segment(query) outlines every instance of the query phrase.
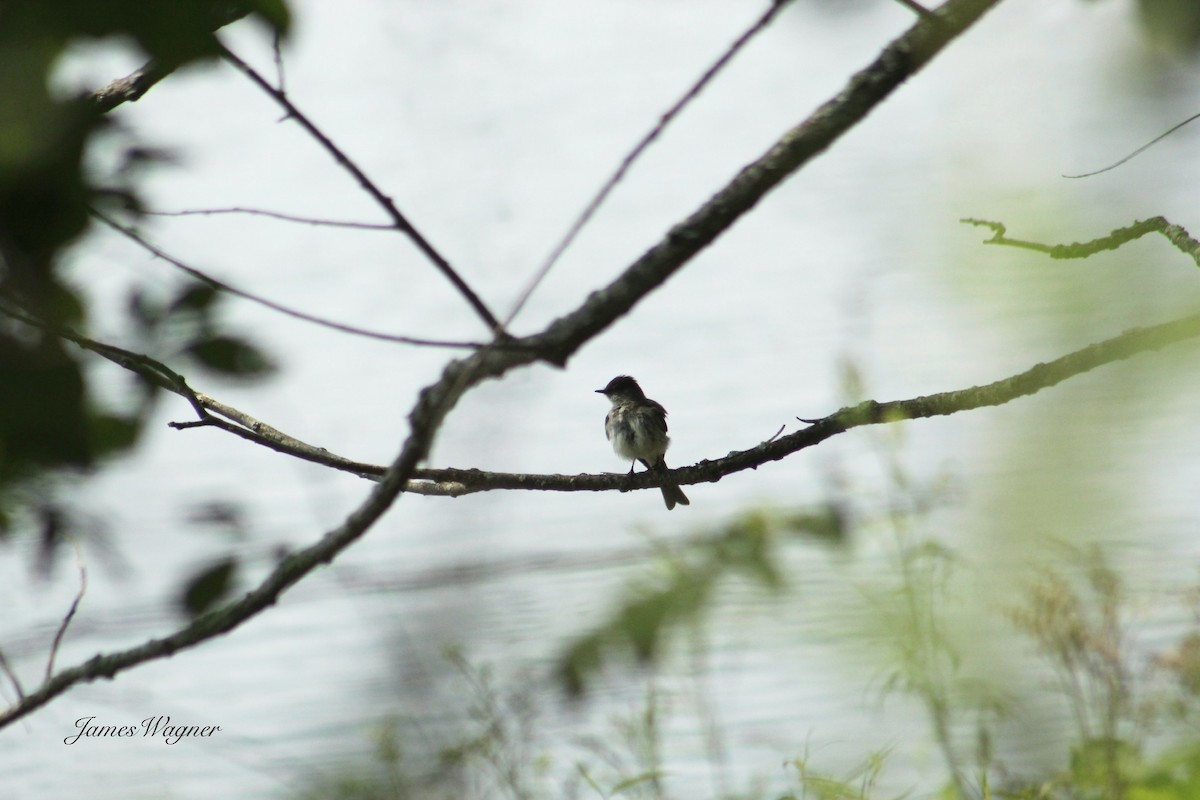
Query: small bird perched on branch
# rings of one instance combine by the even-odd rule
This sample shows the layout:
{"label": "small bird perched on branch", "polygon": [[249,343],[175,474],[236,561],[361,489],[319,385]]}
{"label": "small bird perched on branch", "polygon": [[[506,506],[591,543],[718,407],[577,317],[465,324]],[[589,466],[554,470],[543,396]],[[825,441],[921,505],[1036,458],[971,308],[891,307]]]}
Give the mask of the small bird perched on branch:
{"label": "small bird perched on branch", "polygon": [[[666,410],[658,402],[648,399],[635,379],[625,374],[612,379],[605,388],[594,391],[605,395],[613,404],[605,419],[605,433],[617,455],[631,460],[630,474],[632,475],[636,461],[640,461],[652,472],[667,472],[664,455],[670,443],[667,433]],[[671,511],[677,504],[690,505],[690,501],[677,483],[665,483],[660,487],[667,509]]]}

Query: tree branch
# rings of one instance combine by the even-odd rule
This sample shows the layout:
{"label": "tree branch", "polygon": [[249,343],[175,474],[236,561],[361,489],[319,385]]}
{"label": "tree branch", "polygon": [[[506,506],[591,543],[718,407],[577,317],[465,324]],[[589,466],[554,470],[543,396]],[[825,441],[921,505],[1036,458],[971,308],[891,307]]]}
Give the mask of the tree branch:
{"label": "tree branch", "polygon": [[[174,71],[175,66],[169,66],[157,59],[151,59],[140,68],[124,78],[117,79],[90,95],[99,112],[106,113],[124,103],[137,101],[151,88]],[[237,3],[230,3],[213,11],[217,16],[214,22],[214,31],[243,18],[249,14],[248,9],[238,7]]]}
{"label": "tree branch", "polygon": [[[478,296],[445,259],[417,230],[402,213],[391,198],[384,194],[356,164],[305,115],[289,100],[284,90],[274,86],[251,67],[226,48],[221,47],[221,56],[249,78],[283,107],[288,117],[294,119],[309,132],[385,211],[392,220],[391,228],[406,234],[421,251],[464,297],[493,333],[503,334],[503,326]],[[175,69],[152,59],[130,75],[112,82],[107,86],[92,93],[91,98],[101,112],[108,112],[125,102],[135,101]],[[249,11],[233,11],[219,22],[218,28],[244,17]],[[278,49],[276,49],[277,68],[278,64]]]}
{"label": "tree branch", "polygon": [[1200,112],[1187,118],[1119,160],[1105,167],[1092,171],[1080,174],[1062,175],[1063,178],[1072,179],[1077,179],[1095,176],[1114,169],[1126,163],[1190,123],[1200,118]]}
{"label": "tree branch", "polygon": [[[563,365],[573,352],[618,319],[712,242],[794,172],[831,145],[926,64],[949,43],[1001,0],[950,0],[928,18],[921,18],[905,33],[890,43],[870,65],[853,76],[846,87],[786,134],[762,156],[744,168],[732,181],[631,265],[615,282],[591,295],[581,307],[555,321],[543,333],[521,339],[551,363]],[[500,359],[492,352],[486,356],[488,377],[524,362],[514,353],[512,361]]]}
{"label": "tree branch", "polygon": [[897,0],[899,3],[923,18],[933,16],[933,12],[918,3],[914,0]]}
{"label": "tree branch", "polygon": [[87,572],[77,545],[75,551],[80,583],[76,594],[66,614],[60,624],[56,632],[47,661],[44,680],[49,681],[53,675],[54,663],[63,638],[78,609],[80,603],[86,591],[87,585]]}
{"label": "tree branch", "polygon": [[624,158],[616,170],[578,216],[520,294],[506,318],[506,324],[510,324],[542,281],[631,168],[634,162],[653,144],[666,128],[707,86],[726,65],[758,34],[767,28],[791,0],[775,0],[761,16],[729,46],[726,50],[700,77],[669,110],[661,116],[658,122],[634,147]]}
{"label": "tree branch", "polygon": [[148,216],[165,216],[169,217],[226,215],[236,214],[266,217],[286,221],[318,226],[383,231],[394,231],[394,224],[371,223],[310,217],[263,209],[243,207],[222,208],[190,209],[171,211],[141,209],[139,213]]}
{"label": "tree branch", "polygon": [[174,68],[167,68],[156,60],[151,60],[124,78],[116,79],[104,87],[92,93],[91,98],[99,110],[106,113],[126,102],[134,102],[141,98],[148,90],[172,72]]}
{"label": "tree branch", "polygon": [[908,399],[883,402],[869,400],[809,422],[812,426],[785,436],[777,436],[747,450],[733,452],[724,457],[660,473],[584,475],[551,475],[496,473],[470,469],[420,469],[415,477],[446,486],[461,486],[463,490],[446,494],[464,494],[497,489],[551,491],[601,491],[657,488],[667,482],[685,485],[719,481],[722,477],[778,460],[856,427],[953,414],[988,406],[997,406],[1040,391],[1096,368],[1200,336],[1200,313],[1155,326],[1134,329],[989,384]]}
{"label": "tree branch", "polygon": [[[90,210],[91,215],[156,257],[163,260],[197,280],[211,287],[260,305],[288,316],[323,327],[361,337],[397,343],[456,349],[474,349],[486,346],[484,342],[471,342],[436,340],[385,333],[334,321],[289,307],[265,297],[237,288],[198,269],[167,253],[147,240],[135,230],[114,220],[94,208]],[[509,342],[500,342],[499,346],[514,346]]]}
{"label": "tree branch", "polygon": [[[257,586],[240,599],[202,615],[177,632],[122,651],[96,656],[84,663],[62,671],[0,715],[1,728],[35,711],[77,683],[110,677],[142,663],[167,656],[230,631],[275,603],[286,589],[354,543],[381,517],[413,478],[418,464],[426,458],[438,428],[463,394],[478,383],[540,359],[563,365],[578,348],[605,329],[699,252],[796,169],[830,145],[1000,0],[949,0],[930,18],[923,18],[882,52],[872,65],[853,77],[846,88],[786,135],[760,159],[746,168],[727,186],[606,287],[594,293],[579,308],[552,323],[544,332],[520,340],[533,348],[516,350],[486,347],[465,358],[449,362],[438,381],[421,391],[409,416],[410,432],[401,450],[364,502],[338,526],[312,545],[289,555]],[[857,419],[869,419],[881,412],[879,404],[864,404],[834,415],[834,419],[765,445],[775,449],[798,435],[827,438]],[[912,400],[936,408],[935,397]],[[769,460],[785,456],[768,451]]]}
{"label": "tree branch", "polygon": [[1158,216],[1111,231],[1108,235],[1087,242],[1049,245],[1030,241],[1008,238],[1006,226],[1002,223],[966,217],[960,221],[966,224],[987,228],[993,231],[993,236],[983,243],[1027,249],[1049,255],[1052,259],[1076,259],[1085,258],[1100,252],[1115,249],[1150,233],[1159,233],[1169,240],[1176,248],[1193,259],[1200,267],[1200,242],[1193,238],[1184,227],[1169,222],[1165,217]]}
{"label": "tree branch", "polygon": [[418,248],[453,285],[488,326],[489,330],[498,337],[504,334],[503,326],[478,296],[449,263],[418,231],[390,198],[314,123],[294,105],[283,90],[275,87],[255,70],[226,48],[221,47],[222,57],[249,78],[281,106],[289,118],[294,119],[332,156],[337,163],[353,176],[366,193],[376,201],[392,221],[395,229],[408,236]]}
{"label": "tree branch", "polygon": [[24,691],[19,679],[11,667],[1,649],[0,651],[0,672],[3,672],[12,684],[16,693],[18,701],[23,701],[25,696]]}
{"label": "tree branch", "polygon": [[79,682],[114,677],[117,673],[142,663],[165,657],[228,632],[275,603],[284,591],[321,565],[329,562],[366,532],[392,504],[407,483],[418,463],[426,457],[435,432],[472,378],[457,361],[446,368],[441,380],[423,391],[410,416],[411,431],[400,453],[367,498],[341,525],[325,534],[317,543],[284,557],[263,582],[239,599],[198,617],[177,632],[122,651],[96,656],[84,663],[61,671],[0,715],[0,729],[33,712]]}
{"label": "tree branch", "polygon": [[[886,402],[866,401],[819,419],[800,419],[812,426],[783,437],[777,433],[758,446],[662,474],[650,472],[563,475],[559,474],[508,473],[458,468],[417,468],[402,492],[451,497],[494,490],[553,491],[625,491],[656,488],[668,481],[684,485],[709,482],[777,460],[856,427],[949,414],[1008,403],[1105,365],[1200,336],[1200,314],[1145,328],[1137,328],[989,384],[914,398]],[[277,452],[377,481],[387,474],[387,467],[345,458],[291,436],[205,394],[193,391],[182,376],[152,358],[89,339],[67,329],[58,329],[58,335],[135,372],[186,398],[197,411],[197,421],[169,423],[172,428],[215,427]],[[23,315],[16,317],[38,325]]]}

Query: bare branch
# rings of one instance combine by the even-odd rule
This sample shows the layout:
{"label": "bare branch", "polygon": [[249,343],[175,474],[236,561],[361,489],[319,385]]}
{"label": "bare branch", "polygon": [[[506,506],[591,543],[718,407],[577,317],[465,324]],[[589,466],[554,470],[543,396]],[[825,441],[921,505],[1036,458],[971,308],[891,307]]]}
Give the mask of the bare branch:
{"label": "bare branch", "polygon": [[[197,427],[215,427],[280,453],[350,473],[376,481],[387,471],[384,467],[343,458],[323,448],[308,444],[208,395],[193,391],[184,377],[161,362],[148,356],[94,340],[65,327],[52,325],[6,305],[0,305],[0,313],[50,332],[143,377],[155,385],[184,397],[196,413],[198,419],[188,422],[170,422],[168,426],[179,430]],[[421,494],[448,494],[445,489],[426,484],[415,484],[405,490]]]}
{"label": "bare branch", "polygon": [[165,657],[228,632],[275,603],[281,593],[318,567],[330,561],[365,533],[391,505],[407,483],[418,463],[426,457],[434,435],[446,415],[461,395],[463,387],[473,382],[462,366],[456,362],[448,366],[441,380],[422,393],[410,416],[411,432],[398,456],[364,502],[341,524],[310,546],[285,557],[263,582],[237,600],[200,616],[173,634],[151,640],[129,649],[95,657],[81,664],[61,671],[0,715],[0,729],[46,704],[77,683],[112,677],[118,673],[145,662]]}
{"label": "bare branch", "polygon": [[519,297],[506,319],[505,324],[510,325],[535,290],[627,173],[634,163],[662,133],[665,129],[707,86],[716,76],[755,36],[766,28],[783,9],[790,0],[776,0],[746,31],[742,33],[682,97],[663,115],[655,126],[645,135],[625,157],[617,169],[583,210],[534,275]]}
{"label": "bare branch", "polygon": [[[934,57],[937,53],[1001,0],[949,0],[930,19],[920,19],[912,28],[889,44],[871,64],[853,76],[846,87],[786,134],[762,156],[744,168],[734,179],[685,220],[672,228],[663,238],[606,287],[592,294],[579,308],[555,321],[543,333],[521,339],[551,363],[562,365],[575,350],[628,312],[637,302],[668,279],[800,167],[824,151]],[[497,374],[525,361],[490,359],[488,375]]]}
{"label": "bare branch", "polygon": [[989,384],[908,399],[884,402],[866,401],[817,420],[809,427],[783,437],[776,436],[752,448],[663,473],[583,475],[551,475],[494,473],[471,469],[427,469],[418,471],[416,477],[447,485],[463,486],[459,494],[498,489],[550,491],[607,491],[657,488],[668,482],[684,485],[717,481],[725,476],[775,461],[856,427],[953,414],[982,407],[997,406],[1040,391],[1096,368],[1200,336],[1200,313],[1155,326],[1134,329]]}
{"label": "bare branch", "polygon": [[998,222],[969,218],[961,219],[963,223],[987,228],[993,231],[993,236],[983,243],[1009,246],[1044,253],[1055,259],[1080,259],[1108,250],[1114,250],[1127,243],[1150,233],[1160,233],[1179,250],[1190,257],[1200,266],[1200,242],[1193,238],[1184,227],[1171,223],[1162,216],[1157,216],[1123,228],[1115,229],[1107,235],[1087,242],[1050,245],[1029,241],[1008,238],[1006,225]]}
{"label": "bare branch", "polygon": [[[708,482],[785,457],[855,427],[948,414],[1006,403],[1055,385],[1070,378],[1120,360],[1200,336],[1200,314],[1151,327],[1134,329],[990,384],[923,397],[880,403],[871,400],[818,419],[797,418],[812,426],[784,437],[782,428],[758,446],[662,474],[647,472],[631,475],[620,473],[566,475],[492,472],[475,469],[416,469],[403,491],[434,496],[457,496],[493,490],[557,491],[623,491],[657,488],[667,480],[684,485]],[[162,386],[186,397],[198,410],[198,421],[169,424],[172,428],[215,427],[284,454],[377,481],[388,472],[383,466],[350,460],[299,440],[205,394],[191,391],[183,377],[153,359],[88,339],[70,331],[58,331],[65,338],[147,377],[169,376]]]}
{"label": "bare branch", "polygon": [[221,49],[222,56],[277,102],[284,110],[289,118],[293,119],[305,129],[359,184],[381,207],[393,221],[394,228],[409,237],[417,247],[455,287],[487,325],[490,331],[497,335],[504,335],[503,326],[478,296],[438,251],[417,230],[392,200],[364,173],[360,167],[302,112],[293,104],[284,91],[272,85],[255,70],[226,48]]}
{"label": "bare branch", "polygon": [[[102,114],[111,111],[123,103],[137,101],[151,88],[174,71],[175,66],[169,66],[157,59],[152,59],[128,76],[110,82],[107,86],[93,92],[90,97]],[[213,11],[218,15],[215,21],[214,31],[243,18],[248,15],[249,9],[239,8],[237,3],[230,3]]]}
{"label": "bare branch", "polygon": [[337,455],[323,448],[305,443],[212,398],[200,393],[200,399],[207,409],[228,419],[206,414],[203,418],[189,422],[169,422],[168,426],[177,430],[201,427],[215,427],[272,450],[307,461],[374,480],[379,480],[386,471],[385,467],[351,460]]}
{"label": "bare branch", "polygon": [[1108,166],[1094,171],[1080,174],[1069,175],[1065,174],[1061,176],[1069,179],[1077,179],[1095,176],[1117,168],[1131,160],[1190,123],[1200,118],[1200,112],[1177,124],[1165,132],[1156,137],[1146,144],[1138,148],[1128,155]]}
{"label": "bare branch", "polygon": [[931,18],[933,17],[933,12],[913,0],[895,0],[899,3],[915,13],[919,16]]}
{"label": "bare branch", "polygon": [[18,701],[24,701],[25,695],[21,683],[10,665],[2,650],[0,650],[0,669],[6,676],[12,684],[17,695]]}
{"label": "bare branch", "polygon": [[63,638],[78,609],[80,603],[86,591],[87,585],[87,572],[79,549],[76,544],[75,553],[79,570],[80,582],[78,590],[68,610],[57,631],[52,644],[47,662],[44,680],[48,682],[52,678],[55,659]]}
{"label": "bare branch", "polygon": [[[202,615],[177,632],[125,650],[101,655],[62,671],[0,715],[0,729],[33,712],[78,683],[112,676],[140,664],[167,656],[229,632],[275,603],[283,592],[318,567],[329,562],[363,535],[394,502],[415,475],[417,465],[426,459],[438,428],[465,392],[481,382],[540,359],[562,364],[584,343],[600,333],[689,260],[797,168],[830,145],[1000,0],[948,0],[931,21],[922,21],[887,47],[871,66],[853,77],[846,88],[791,132],[687,220],[674,227],[663,240],[605,288],[593,294],[580,308],[552,323],[543,333],[520,340],[534,349],[483,348],[462,359],[450,361],[437,381],[421,391],[409,416],[410,432],[398,455],[362,504],[339,525],[308,547],[290,554],[256,587],[237,600]],[[791,447],[795,436],[828,437],[858,421],[880,415],[887,407],[871,403],[848,409],[804,431],[771,442],[767,448]],[[917,412],[937,396],[910,401]],[[704,463],[675,473],[689,479],[689,470],[703,470]],[[784,457],[770,452],[767,460]]]}
{"label": "bare branch", "polygon": [[316,218],[290,214],[263,209],[239,207],[230,208],[192,209],[175,211],[141,210],[140,213],[150,216],[202,216],[235,214],[254,215],[317,226],[386,231],[393,231],[395,226],[388,224],[356,222]]}
{"label": "bare branch", "polygon": [[[294,309],[259,295],[237,288],[222,280],[215,278],[169,254],[149,242],[132,228],[121,224],[95,209],[91,209],[91,214],[109,227],[125,236],[156,257],[163,260],[194,278],[214,288],[245,299],[291,317],[324,327],[362,337],[391,342],[423,346],[460,349],[476,349],[487,345],[481,342],[464,342],[428,339],[385,333],[334,321]],[[512,346],[511,343],[500,343],[500,346]]]}
{"label": "bare branch", "polygon": [[124,103],[137,101],[152,87],[172,72],[174,68],[167,68],[156,60],[151,60],[126,77],[114,80],[104,87],[92,93],[91,98],[101,112],[109,112]]}

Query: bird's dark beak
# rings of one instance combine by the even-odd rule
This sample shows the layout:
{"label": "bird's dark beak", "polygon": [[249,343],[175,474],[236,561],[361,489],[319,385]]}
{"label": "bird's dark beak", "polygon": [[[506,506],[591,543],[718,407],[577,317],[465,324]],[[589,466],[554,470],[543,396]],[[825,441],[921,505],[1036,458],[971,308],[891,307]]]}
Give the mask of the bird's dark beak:
{"label": "bird's dark beak", "polygon": [[602,389],[597,389],[599,390],[594,390],[596,394],[597,393],[604,394],[606,390]]}

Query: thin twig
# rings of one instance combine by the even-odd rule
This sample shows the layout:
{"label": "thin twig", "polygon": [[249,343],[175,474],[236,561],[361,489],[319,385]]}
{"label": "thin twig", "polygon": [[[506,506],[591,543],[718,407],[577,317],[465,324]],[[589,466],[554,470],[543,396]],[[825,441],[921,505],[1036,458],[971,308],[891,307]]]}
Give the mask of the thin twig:
{"label": "thin twig", "polygon": [[[1037,392],[1104,365],[1200,336],[1200,314],[1167,323],[1129,331],[991,384],[922,397],[882,403],[867,401],[819,419],[800,419],[811,426],[781,438],[782,429],[756,447],[664,473],[646,472],[566,475],[492,472],[475,469],[447,468],[416,469],[402,491],[437,496],[458,496],[494,490],[555,491],[603,491],[658,488],[667,480],[681,484],[709,482],[780,459],[856,427],[955,413],[982,407],[1000,405]],[[147,371],[173,377],[161,385],[187,397],[198,410],[198,421],[168,423],[174,428],[215,427],[281,453],[377,481],[387,474],[387,467],[348,459],[302,441],[200,392],[192,392],[183,377],[151,358],[60,330],[59,335],[142,375]]]}
{"label": "thin twig", "polygon": [[376,340],[432,347],[463,349],[476,349],[486,345],[482,342],[472,342],[435,340],[385,333],[334,321],[289,307],[267,298],[238,288],[189,265],[147,241],[143,236],[131,228],[115,221],[98,210],[92,209],[91,214],[106,225],[128,238],[150,253],[209,286],[258,304],[291,317],[334,330]]}
{"label": "thin twig", "polygon": [[274,86],[255,70],[228,49],[222,46],[221,55],[284,108],[287,117],[296,121],[333,157],[336,162],[352,175],[359,184],[381,207],[393,221],[395,229],[408,236],[418,248],[453,285],[488,326],[494,335],[504,335],[503,326],[479,297],[447,261],[410,222],[390,197],[377,186],[354,161],[302,112],[293,104],[284,91]]}
{"label": "thin twig", "polygon": [[200,216],[234,214],[254,215],[317,226],[386,231],[393,231],[396,227],[390,224],[335,220],[297,215],[263,209],[240,207],[227,207],[229,208],[189,209],[174,211],[148,210],[142,209],[140,213],[150,216]]}
{"label": "thin twig", "polygon": [[80,577],[79,588],[70,606],[57,631],[52,644],[47,662],[44,680],[48,683],[52,677],[55,659],[63,638],[70,624],[76,613],[87,588],[87,571],[79,548],[76,544],[74,548]]}
{"label": "thin twig", "polygon": [[717,75],[754,37],[768,26],[787,4],[790,0],[777,0],[770,5],[767,11],[733,42],[721,56],[716,60],[668,111],[664,113],[658,122],[634,147],[625,157],[614,172],[571,225],[564,236],[557,244],[526,286],[506,318],[505,324],[509,326],[536,289],[612,192],[623,179],[634,163],[662,133],[665,129],[707,86]]}
{"label": "thin twig", "polygon": [[1183,127],[1200,118],[1199,112],[1174,126],[1165,132],[1118,161],[1101,169],[1081,174],[1069,175],[1065,174],[1061,176],[1069,179],[1076,179],[1094,176],[1115,169],[1131,160]]}
{"label": "thin twig", "polygon": [[[109,112],[124,103],[137,101],[151,88],[174,71],[176,66],[169,66],[159,59],[151,59],[138,69],[123,78],[117,79],[100,89],[92,92],[91,99],[99,111],[103,113]],[[218,29],[241,19],[249,14],[249,9],[242,7],[237,3],[224,3],[223,7],[215,8],[214,30]],[[278,31],[275,40],[278,42]]]}
{"label": "thin twig", "polygon": [[1045,254],[1054,259],[1082,259],[1103,251],[1114,250],[1149,233],[1158,233],[1165,237],[1181,252],[1190,257],[1200,267],[1200,243],[1183,227],[1172,223],[1163,216],[1157,216],[1146,220],[1137,221],[1131,225],[1111,231],[1108,235],[1085,242],[1075,242],[1067,244],[1047,244],[1007,237],[1007,228],[1003,223],[972,218],[960,219],[961,223],[988,228],[994,235],[983,243],[1021,248]]}
{"label": "thin twig", "polygon": [[276,86],[280,92],[286,94],[287,90],[281,44],[281,37],[277,31],[273,37],[272,45],[273,59],[276,72]]}
{"label": "thin twig", "polygon": [[471,368],[455,361],[447,369],[442,380],[422,392],[410,416],[411,431],[402,449],[383,477],[366,498],[342,523],[308,547],[294,552],[283,558],[262,582],[236,600],[199,616],[182,628],[164,637],[151,639],[131,648],[93,657],[87,661],[59,672],[33,692],[0,714],[0,729],[40,708],[79,682],[108,678],[142,663],[166,657],[228,632],[275,604],[282,593],[317,568],[328,563],[362,536],[388,510],[404,488],[419,462],[426,458],[434,436],[447,414],[462,394],[453,389],[460,384],[460,370]]}
{"label": "thin twig", "polygon": [[[486,348],[447,364],[440,378],[420,392],[409,416],[410,432],[399,454],[365,500],[339,525],[311,545],[284,557],[260,584],[236,600],[201,615],[176,632],[127,649],[100,655],[63,671],[0,715],[0,729],[30,714],[79,683],[110,677],[145,663],[171,655],[227,633],[274,605],[282,593],[319,567],[328,564],[360,538],[390,508],[429,453],[434,437],[447,415],[470,387],[536,361],[561,363],[623,315],[756,204],[789,175],[833,143],[1001,0],[949,0],[939,9],[937,25],[920,23],[888,45],[874,62],[853,77],[845,88],[801,125],[786,133],[768,153],[751,165],[612,282],[587,298],[578,308],[547,326],[543,332],[522,339],[529,346],[518,349]],[[799,433],[833,435],[832,427],[858,417],[838,417],[834,423],[817,425]],[[886,408],[877,404],[845,410],[864,417]],[[768,448],[783,447],[792,437],[772,441]],[[1192,322],[1200,334],[1200,319]]]}
{"label": "thin twig", "polygon": [[936,17],[933,12],[913,0],[895,0],[923,18],[927,18],[931,19]]}
{"label": "thin twig", "polygon": [[24,701],[25,695],[22,686],[17,676],[11,667],[7,659],[2,650],[0,650],[0,671],[2,671],[13,685],[18,701]]}
{"label": "thin twig", "polygon": [[[386,467],[351,460],[337,455],[323,448],[308,444],[282,432],[206,395],[200,394],[202,401],[213,413],[199,420],[187,422],[169,422],[168,426],[177,430],[183,430],[200,427],[215,427],[277,452],[334,469],[377,481],[386,473]],[[220,414],[224,419],[212,414]]]}
{"label": "thin twig", "polygon": [[811,422],[812,426],[782,437],[775,437],[752,448],[663,473],[646,471],[634,474],[570,475],[495,473],[471,469],[424,469],[418,475],[433,481],[463,485],[463,494],[496,489],[547,491],[601,491],[657,488],[667,481],[684,485],[716,481],[726,476],[781,459],[853,428],[951,414],[984,407],[1001,405],[1038,392],[1105,365],[1200,337],[1200,313],[1158,325],[1133,329],[990,384],[902,400],[883,402],[865,401]]}
{"label": "thin twig", "polygon": [[[50,332],[143,377],[155,385],[181,396],[191,405],[197,416],[196,421],[167,423],[169,427],[182,430],[197,427],[215,427],[260,445],[284,454],[377,481],[387,471],[384,467],[341,457],[323,448],[306,443],[206,394],[193,391],[185,378],[163,363],[146,355],[95,340],[64,327],[50,324],[9,305],[0,304],[0,312],[20,321]],[[443,489],[424,484],[411,487],[407,491],[428,494],[446,494]]]}
{"label": "thin twig", "polygon": [[126,369],[143,377],[158,387],[174,392],[187,400],[200,419],[209,417],[208,410],[198,394],[193,391],[184,377],[161,362],[146,355],[95,340],[78,333],[69,328],[48,322],[32,315],[17,306],[11,299],[5,297],[6,304],[0,304],[0,312],[14,319],[46,331],[75,344],[83,349],[93,352]]}
{"label": "thin twig", "polygon": [[156,84],[171,73],[173,69],[164,67],[158,60],[151,60],[132,73],[122,78],[114,80],[104,87],[92,93],[91,98],[99,111],[108,112],[124,103],[137,101]]}

